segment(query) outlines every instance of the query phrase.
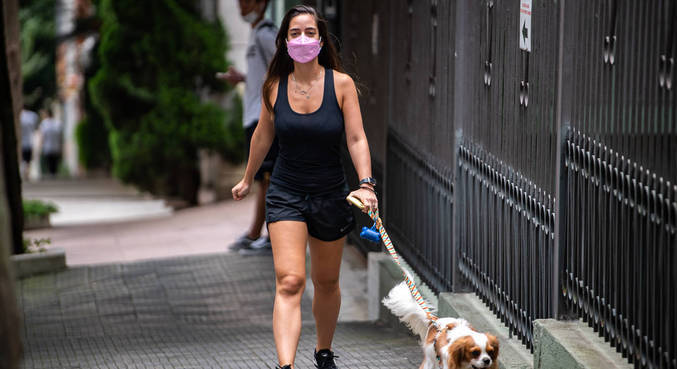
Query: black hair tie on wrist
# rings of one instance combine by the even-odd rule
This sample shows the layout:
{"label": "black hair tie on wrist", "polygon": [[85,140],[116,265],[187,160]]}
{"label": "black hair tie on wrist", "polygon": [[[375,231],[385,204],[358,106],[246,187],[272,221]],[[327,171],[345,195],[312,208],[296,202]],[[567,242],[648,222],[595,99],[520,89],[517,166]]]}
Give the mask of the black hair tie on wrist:
{"label": "black hair tie on wrist", "polygon": [[365,189],[370,191],[376,195],[377,195],[377,193],[374,189],[369,186],[361,186],[358,188],[363,189]]}

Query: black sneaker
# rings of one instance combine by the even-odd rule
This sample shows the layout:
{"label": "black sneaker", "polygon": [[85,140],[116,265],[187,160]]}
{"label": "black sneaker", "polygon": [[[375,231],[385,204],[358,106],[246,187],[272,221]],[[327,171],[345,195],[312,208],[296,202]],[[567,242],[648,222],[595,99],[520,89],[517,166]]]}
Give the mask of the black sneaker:
{"label": "black sneaker", "polygon": [[338,369],[333,359],[338,358],[331,350],[327,349],[323,349],[314,353],[314,357],[316,362],[315,367],[319,369]]}
{"label": "black sneaker", "polygon": [[281,367],[278,365],[274,368],[277,369],[291,369],[291,365],[285,365]]}

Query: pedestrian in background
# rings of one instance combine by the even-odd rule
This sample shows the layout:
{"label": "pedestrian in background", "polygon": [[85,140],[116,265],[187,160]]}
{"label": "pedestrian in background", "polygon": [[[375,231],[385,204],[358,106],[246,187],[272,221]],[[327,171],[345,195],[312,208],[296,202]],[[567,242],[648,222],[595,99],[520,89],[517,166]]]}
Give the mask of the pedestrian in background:
{"label": "pedestrian in background", "polygon": [[21,176],[24,181],[28,181],[29,179],[30,167],[33,156],[33,141],[34,133],[37,129],[40,118],[38,114],[24,107],[20,113],[21,135]]}
{"label": "pedestrian in background", "polygon": [[[306,281],[306,247],[310,244],[311,272],[314,292],[312,309],[316,325],[317,340],[314,350],[315,366],[320,369],[336,369],[332,345],[341,303],[339,274],[345,237],[355,227],[355,220],[346,198],[349,193],[359,199],[370,209],[376,209],[375,181],[372,177],[370,152],[364,131],[356,87],[351,77],[344,73],[336,50],[329,38],[328,25],[312,7],[300,5],[289,10],[283,19],[276,41],[277,50],[269,69],[262,93],[264,105],[252,141],[249,159],[244,177],[232,190],[234,199],[241,200],[247,195],[254,177],[275,137],[279,140],[279,154],[266,197],[266,219],[271,240],[276,280],[276,290],[273,313],[273,329],[280,369],[292,369],[301,333],[301,300]],[[358,189],[349,192],[342,165],[340,153],[344,133],[347,147],[360,180]]]}
{"label": "pedestrian in background", "polygon": [[[219,73],[218,77],[225,80],[234,85],[240,82],[245,82],[243,125],[245,132],[248,154],[251,147],[251,140],[258,123],[261,107],[261,90],[268,66],[276,50],[275,39],[277,32],[277,28],[271,20],[265,18],[265,13],[269,0],[239,0],[239,6],[241,15],[245,21],[251,24],[251,30],[246,53],[247,69],[246,76],[232,66],[226,73]],[[245,255],[271,253],[270,237],[260,237],[265,219],[265,196],[269,183],[269,179],[277,156],[278,148],[277,142],[273,142],[260,168],[253,177],[260,185],[257,192],[254,215],[249,229],[234,242],[229,248]]]}
{"label": "pedestrian in background", "polygon": [[60,121],[54,118],[51,108],[47,108],[44,112],[45,117],[40,124],[40,132],[42,136],[42,142],[41,153],[45,161],[46,168],[49,175],[53,177],[57,174],[62,154],[62,125]]}

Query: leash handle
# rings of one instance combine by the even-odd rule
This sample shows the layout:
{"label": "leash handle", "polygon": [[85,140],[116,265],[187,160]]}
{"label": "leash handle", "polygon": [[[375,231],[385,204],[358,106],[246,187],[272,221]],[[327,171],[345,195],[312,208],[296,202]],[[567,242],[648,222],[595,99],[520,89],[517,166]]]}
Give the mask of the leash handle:
{"label": "leash handle", "polygon": [[[409,275],[400,262],[400,257],[397,253],[385,229],[379,216],[378,210],[373,211],[369,209],[368,214],[373,221],[381,235],[381,239],[383,242],[390,255],[402,271],[405,281],[409,288],[411,293],[415,300],[423,309],[426,313],[427,317],[432,321],[436,321],[438,318],[432,314],[433,309],[427,305],[419,291],[413,279],[409,278]],[[362,210],[363,210],[367,207],[357,198],[348,194],[346,200],[355,206]]]}
{"label": "leash handle", "polygon": [[348,195],[346,199],[348,201],[353,205],[357,207],[361,210],[364,210],[366,206],[357,198],[351,195]]}

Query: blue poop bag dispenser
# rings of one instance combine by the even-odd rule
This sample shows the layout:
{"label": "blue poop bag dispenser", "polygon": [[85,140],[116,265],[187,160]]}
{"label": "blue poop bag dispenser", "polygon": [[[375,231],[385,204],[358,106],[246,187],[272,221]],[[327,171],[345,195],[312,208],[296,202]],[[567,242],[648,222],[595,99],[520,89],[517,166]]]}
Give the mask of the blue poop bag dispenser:
{"label": "blue poop bag dispenser", "polygon": [[[376,226],[375,222],[371,228],[363,227],[361,232],[360,237],[369,241],[377,243],[381,241],[381,237],[379,232]],[[360,200],[350,195],[348,195],[346,199],[354,205],[363,210],[365,207]]]}
{"label": "blue poop bag dispenser", "polygon": [[360,234],[360,237],[369,241],[377,243],[381,241],[381,237],[379,232],[376,227],[376,226],[375,222],[374,225],[370,228],[366,227],[362,227],[362,230]]}

